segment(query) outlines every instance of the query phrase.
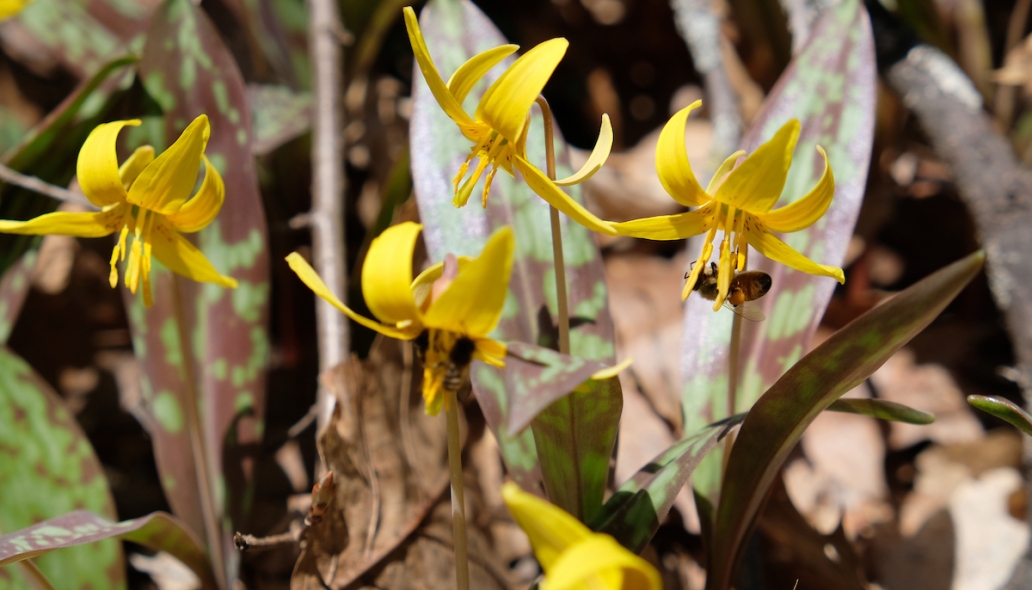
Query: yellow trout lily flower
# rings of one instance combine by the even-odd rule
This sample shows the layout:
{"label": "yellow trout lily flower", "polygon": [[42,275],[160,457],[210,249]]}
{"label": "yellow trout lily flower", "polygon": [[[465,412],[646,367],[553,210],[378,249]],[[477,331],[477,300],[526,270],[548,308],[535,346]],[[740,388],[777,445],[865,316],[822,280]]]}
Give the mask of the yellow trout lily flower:
{"label": "yellow trout lily flower", "polygon": [[24,8],[34,0],[0,0],[0,22],[16,15]]}
{"label": "yellow trout lily flower", "polygon": [[[203,154],[211,131],[207,116],[199,115],[166,151],[156,158],[154,149],[149,146],[140,147],[119,167],[115,146],[118,133],[125,127],[141,125],[139,120],[117,121],[99,125],[88,136],[79,153],[77,164],[77,178],[83,193],[91,203],[100,208],[99,212],[52,212],[27,221],[0,220],[0,232],[31,235],[54,234],[81,237],[102,237],[121,231],[110,260],[110,284],[114,289],[118,281],[117,263],[130,254],[125,270],[125,283],[134,295],[142,281],[144,301],[148,307],[152,304],[149,276],[152,255],[170,270],[199,282],[209,282],[235,289],[238,281],[219,273],[196,247],[180,234],[197,232],[214,220],[223,204],[225,191],[221,176]],[[205,165],[205,177],[197,194],[190,198],[202,160]],[[131,247],[127,247],[127,237],[131,231],[134,237]]]}
{"label": "yellow trout lily flower", "polygon": [[423,394],[428,415],[439,414],[446,397],[440,393],[452,383],[466,380],[470,361],[475,358],[497,367],[503,367],[507,345],[487,337],[499,321],[508,290],[514,247],[513,231],[507,227],[498,230],[488,241],[479,258],[458,260],[458,274],[436,298],[431,296],[431,287],[443,274],[442,263],[429,268],[412,280],[412,256],[422,224],[406,222],[387,229],[371,242],[362,270],[362,289],[366,304],[379,322],[362,316],[343,304],[330,290],[310,265],[296,252],[285,258],[293,270],[311,290],[359,324],[390,337],[416,341],[424,356]]}
{"label": "yellow trout lily flower", "polygon": [[516,522],[528,536],[535,554],[545,574],[539,590],[662,590],[659,572],[648,562],[624,548],[612,536],[593,532],[571,515],[550,503],[520,489],[516,484],[506,483],[502,489],[502,496]]}
{"label": "yellow trout lily flower", "polygon": [[656,240],[674,240],[705,233],[706,241],[686,283],[681,299],[685,300],[713,253],[713,241],[718,230],[722,230],[717,277],[719,290],[714,311],[724,303],[734,271],[745,270],[748,244],[764,256],[791,268],[810,274],[833,277],[840,283],[845,282],[842,269],[813,262],[775,236],[772,232],[788,233],[807,228],[825,214],[834,194],[834,177],[824,149],[816,146],[824,161],[824,171],[816,186],[804,197],[786,206],[772,210],[783,190],[800,130],[799,122],[793,119],[780,128],[771,139],[759,147],[739,165],[734,165],[744,152],[735,152],[718,168],[706,190],[702,189],[692,172],[685,148],[685,127],[689,113],[702,104],[696,101],[673,116],[662,131],[656,149],[656,168],[659,179],[670,196],[683,206],[699,208],[689,212],[641,219],[613,224],[619,234]]}
{"label": "yellow trout lily flower", "polygon": [[[504,45],[487,50],[471,58],[457,69],[446,84],[430,56],[416,17],[411,7],[405,7],[404,14],[408,33],[417,63],[433,95],[444,111],[459,127],[462,133],[474,145],[453,181],[455,192],[453,204],[459,208],[467,203],[478,180],[489,165],[482,196],[482,203],[485,207],[493,178],[499,166],[512,176],[518,170],[532,190],[548,203],[582,225],[594,231],[615,235],[612,224],[596,217],[558,188],[583,182],[601,168],[608,156],[612,145],[613,135],[608,115],[603,115],[600,135],[588,160],[578,172],[564,179],[553,181],[527,160],[526,146],[530,109],[566,51],[569,43],[561,37],[541,43],[519,58],[485,91],[472,117],[463,110],[462,103],[477,82],[492,68],[518,49],[517,45]],[[479,162],[468,177],[469,165],[475,156]]]}

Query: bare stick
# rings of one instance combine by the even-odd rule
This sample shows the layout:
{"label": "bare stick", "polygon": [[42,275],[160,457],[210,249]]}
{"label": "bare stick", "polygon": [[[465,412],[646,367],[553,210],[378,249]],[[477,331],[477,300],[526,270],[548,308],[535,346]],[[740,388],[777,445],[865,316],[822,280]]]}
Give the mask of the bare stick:
{"label": "bare stick", "polygon": [[[568,298],[567,294],[565,268],[560,221],[558,210],[550,205],[550,218],[552,238],[558,314],[559,352],[563,354],[570,354]],[[555,180],[556,176],[553,133],[554,125],[553,116],[547,101],[543,96],[539,96],[536,101],[542,111],[544,124],[546,155],[546,172],[549,179]]]}
{"label": "bare stick", "polygon": [[22,174],[0,163],[0,180],[43,195],[59,201],[79,204],[94,210],[98,208],[91,203],[80,193],[50,184],[38,178]]}
{"label": "bare stick", "polygon": [[[309,51],[313,67],[314,109],[312,155],[312,208],[309,221],[312,234],[313,266],[327,285],[342,301],[346,301],[346,279],[343,212],[343,202],[345,183],[343,167],[343,114],[340,92],[342,81],[342,50],[335,32],[343,29],[336,0],[309,0]],[[316,296],[316,314],[320,372],[325,372],[345,360],[349,346],[348,320],[326,301]],[[318,398],[318,430],[328,425],[334,403],[334,395],[320,383]]]}
{"label": "bare stick", "polygon": [[464,494],[463,473],[461,461],[461,448],[458,413],[461,409],[458,403],[455,390],[446,389],[446,404],[448,456],[451,484],[451,497],[457,590],[469,590],[469,574],[465,518],[464,509]]}

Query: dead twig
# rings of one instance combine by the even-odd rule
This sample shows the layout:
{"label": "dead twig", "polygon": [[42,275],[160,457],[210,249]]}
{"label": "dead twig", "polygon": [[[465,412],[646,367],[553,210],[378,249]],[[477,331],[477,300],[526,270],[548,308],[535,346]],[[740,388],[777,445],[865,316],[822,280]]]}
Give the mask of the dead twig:
{"label": "dead twig", "polygon": [[0,163],[0,179],[7,183],[29,190],[62,202],[69,202],[85,206],[92,210],[97,210],[96,206],[89,202],[82,193],[50,184],[36,177],[22,174]]}

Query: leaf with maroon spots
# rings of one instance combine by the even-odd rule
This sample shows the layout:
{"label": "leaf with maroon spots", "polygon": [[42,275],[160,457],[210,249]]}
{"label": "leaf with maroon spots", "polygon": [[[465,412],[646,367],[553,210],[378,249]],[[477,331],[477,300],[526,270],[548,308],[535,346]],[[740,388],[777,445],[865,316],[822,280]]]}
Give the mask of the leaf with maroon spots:
{"label": "leaf with maroon spots", "polygon": [[[0,346],[0,499],[0,533],[16,531],[73,510],[86,509],[114,518],[115,508],[102,467],[85,435],[63,401],[27,363],[5,346]],[[112,539],[103,542],[70,550],[62,554],[41,556],[36,563],[45,576],[68,588],[120,588],[125,586],[122,546]],[[0,567],[0,581],[3,588],[28,588],[16,569]],[[6,537],[0,537],[0,566],[11,551],[4,546],[24,547],[5,542]],[[5,576],[14,576],[5,582]]]}

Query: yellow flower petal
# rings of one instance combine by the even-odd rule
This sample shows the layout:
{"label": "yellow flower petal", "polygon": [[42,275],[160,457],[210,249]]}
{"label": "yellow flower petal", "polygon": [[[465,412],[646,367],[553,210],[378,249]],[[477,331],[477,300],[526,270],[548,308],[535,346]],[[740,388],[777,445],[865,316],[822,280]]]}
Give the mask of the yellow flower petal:
{"label": "yellow flower petal", "polygon": [[546,572],[544,590],[586,590],[590,589],[625,590],[662,590],[662,583],[658,572],[650,563],[623,547],[610,536],[603,534],[593,534],[588,538],[579,542],[561,554]]}
{"label": "yellow flower petal", "polygon": [[578,223],[591,230],[609,235],[618,235],[612,223],[599,219],[565,193],[541,171],[520,156],[515,156],[513,160],[514,166],[522,175],[528,186],[540,197],[554,207],[565,214]]}
{"label": "yellow flower petal", "polygon": [[706,192],[712,194],[720,185],[723,181],[725,177],[734,167],[738,159],[746,154],[745,150],[740,150],[735,152],[723,161],[714,174],[707,186]]}
{"label": "yellow flower petal", "polygon": [[6,233],[28,235],[36,235],[53,234],[80,237],[101,237],[109,235],[120,229],[127,206],[118,206],[106,211],[74,213],[70,212],[55,212],[47,214],[25,221],[0,220],[0,233]]}
{"label": "yellow flower petal", "polygon": [[447,84],[448,89],[460,105],[475,85],[488,71],[507,57],[518,50],[518,46],[510,44],[496,47],[477,54],[468,60],[453,73]]}
{"label": "yellow flower petal", "polygon": [[677,214],[644,218],[612,224],[618,235],[658,240],[673,240],[682,239],[708,231],[716,222],[715,212],[718,205],[714,203],[710,203],[693,211]]}
{"label": "yellow flower petal", "polygon": [[823,148],[817,145],[817,149],[824,159],[825,167],[821,178],[813,189],[804,197],[786,206],[782,207],[760,216],[765,227],[770,231],[783,233],[794,232],[809,227],[825,214],[831,203],[835,190],[835,183],[833,173]]}
{"label": "yellow flower petal", "polygon": [[119,167],[119,174],[123,186],[126,192],[145,167],[151,163],[155,157],[155,149],[151,146],[141,146],[135,150],[131,156]]}
{"label": "yellow flower petal", "polygon": [[225,190],[222,177],[206,156],[202,156],[205,166],[205,176],[198,193],[180,207],[178,211],[166,216],[166,220],[174,226],[179,232],[190,233],[196,232],[210,224],[218,214],[224,202]]}
{"label": "yellow flower petal", "polygon": [[515,483],[505,483],[502,488],[502,497],[515,521],[527,535],[538,560],[544,570],[549,573],[561,553],[577,543],[586,539],[593,534],[588,528],[567,512],[542,499],[521,490]]}
{"label": "yellow flower petal", "polygon": [[159,215],[154,215],[153,226],[150,233],[150,242],[154,256],[169,269],[176,273],[196,281],[213,283],[228,288],[237,288],[237,281],[231,277],[220,274],[212,265],[200,250],[182,236],[167,222]]}
{"label": "yellow flower petal", "polygon": [[419,323],[421,316],[412,293],[412,256],[422,225],[412,222],[405,222],[388,228],[371,242],[362,270],[362,290],[367,305],[374,316],[383,322],[391,324],[407,321]]}
{"label": "yellow flower petal", "polygon": [[662,129],[656,148],[656,167],[658,178],[670,196],[679,203],[687,207],[701,206],[710,200],[710,196],[704,192],[694,175],[688,158],[685,142],[685,130],[688,114],[703,104],[697,100],[674,115]]}
{"label": "yellow flower petal", "polygon": [[610,153],[613,141],[613,133],[610,118],[606,113],[602,115],[602,124],[597,142],[588,159],[578,172],[568,177],[555,181],[556,185],[567,186],[580,183],[586,180],[596,173],[603,165]]}
{"label": "yellow flower petal", "polygon": [[433,62],[426,45],[419,26],[417,17],[411,7],[405,7],[403,11],[406,27],[415,58],[425,80],[435,98],[447,115],[461,126],[474,124],[473,119],[463,111],[461,103],[449,90]]}
{"label": "yellow flower petal", "polygon": [[193,120],[174,143],[143,170],[130,188],[127,200],[131,203],[165,215],[177,212],[190,196],[196,181],[197,174],[210,133],[210,127],[207,116],[202,114]]}
{"label": "yellow flower petal", "polygon": [[628,356],[625,360],[614,366],[599,370],[591,375],[589,379],[596,380],[603,380],[617,376],[622,371],[629,367],[633,364],[633,358]]}
{"label": "yellow flower petal", "polygon": [[450,331],[477,338],[485,336],[495,328],[499,320],[508,290],[514,247],[514,237],[511,228],[505,226],[492,234],[480,256],[470,264],[430,306],[423,321],[427,327]]}
{"label": "yellow flower petal", "polygon": [[124,126],[140,126],[140,120],[128,120],[126,121],[116,121],[99,125],[90,133],[79,152],[77,163],[77,179],[84,194],[95,206],[104,207],[124,202],[128,196],[120,176],[115,146],[118,133]]}
{"label": "yellow flower petal", "polygon": [[490,86],[481,99],[475,114],[476,118],[486,123],[510,142],[515,143],[520,139],[526,115],[565,53],[568,46],[566,39],[558,38],[541,43],[522,56],[511,66]]}
{"label": "yellow flower petal", "polygon": [[791,268],[810,274],[835,278],[840,283],[845,283],[844,274],[841,268],[818,264],[810,260],[758,225],[755,219],[747,219],[745,225],[745,233],[747,242],[762,255]]}
{"label": "yellow flower petal", "polygon": [[474,358],[493,366],[501,368],[505,365],[504,361],[507,351],[507,347],[504,343],[488,338],[477,338],[475,342]]}
{"label": "yellow flower petal", "polygon": [[[434,282],[443,277],[443,268],[444,264],[443,261],[429,267],[419,274],[412,282],[411,288],[416,305],[421,309],[425,308],[432,291]],[[457,256],[458,272],[460,275],[475,258],[468,256]]]}
{"label": "yellow flower petal", "polygon": [[361,325],[387,336],[407,340],[414,338],[422,330],[404,330],[384,325],[369,319],[355,312],[342,303],[329,289],[319,276],[301,255],[295,252],[287,256],[286,260],[291,268],[305,284],[317,295],[331,304],[347,316]]}
{"label": "yellow flower petal", "polygon": [[798,120],[792,119],[782,126],[774,136],[746,158],[739,166],[733,169],[714,194],[716,200],[754,214],[765,214],[775,205],[783,190],[792,159],[792,154],[799,135],[800,127]]}
{"label": "yellow flower petal", "polygon": [[19,13],[23,8],[29,4],[33,0],[0,0],[0,21],[5,20]]}

